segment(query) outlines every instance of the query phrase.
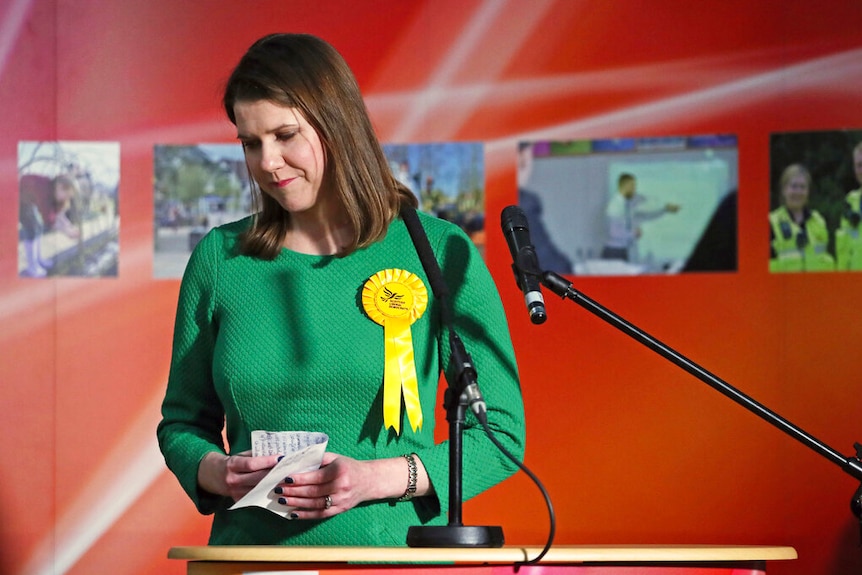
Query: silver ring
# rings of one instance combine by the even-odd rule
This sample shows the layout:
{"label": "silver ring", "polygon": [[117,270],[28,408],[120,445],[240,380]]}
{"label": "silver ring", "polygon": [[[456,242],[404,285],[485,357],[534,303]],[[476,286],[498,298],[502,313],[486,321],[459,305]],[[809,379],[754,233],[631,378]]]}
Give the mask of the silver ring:
{"label": "silver ring", "polygon": [[331,495],[326,495],[324,499],[325,499],[324,509],[329,509],[332,505],[332,500],[330,496]]}

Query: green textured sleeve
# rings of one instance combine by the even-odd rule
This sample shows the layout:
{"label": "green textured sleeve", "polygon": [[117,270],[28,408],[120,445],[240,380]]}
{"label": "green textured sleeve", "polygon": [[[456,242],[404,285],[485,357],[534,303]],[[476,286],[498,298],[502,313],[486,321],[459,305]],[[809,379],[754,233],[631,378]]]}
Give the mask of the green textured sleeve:
{"label": "green textured sleeve", "polygon": [[212,378],[212,361],[216,330],[213,318],[220,244],[217,233],[212,232],[200,242],[191,256],[181,283],[175,323],[171,364],[166,392],[162,407],[162,419],[157,428],[158,441],[168,467],[177,477],[181,485],[201,513],[211,513],[227,503],[227,499],[204,492],[198,488],[197,474],[200,461],[208,452],[225,452],[222,434],[224,413],[214,389]]}

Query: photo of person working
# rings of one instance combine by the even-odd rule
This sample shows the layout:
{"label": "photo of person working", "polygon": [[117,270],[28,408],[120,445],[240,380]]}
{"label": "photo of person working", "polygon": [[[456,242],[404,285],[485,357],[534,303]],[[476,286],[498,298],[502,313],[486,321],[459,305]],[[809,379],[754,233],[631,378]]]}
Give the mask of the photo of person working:
{"label": "photo of person working", "polygon": [[[171,366],[157,436],[165,461],[201,514],[214,514],[209,544],[236,545],[258,544],[404,546],[409,526],[447,524],[449,443],[434,443],[435,404],[440,373],[450,369],[448,335],[415,248],[398,212],[417,207],[416,196],[393,175],[374,132],[355,78],[342,56],[329,43],[308,34],[273,34],[256,41],[237,64],[226,85],[222,103],[242,145],[254,183],[255,215],[216,227],[200,240],[191,256],[182,281],[176,317]],[[517,366],[503,308],[491,276],[475,246],[456,224],[418,213],[447,283],[457,331],[478,369],[490,425],[500,442],[518,458],[524,453],[525,425]],[[286,518],[259,507],[228,508],[247,493],[278,463],[279,456],[250,456],[250,433],[255,430],[320,432],[328,436],[328,450],[319,469],[284,477],[269,496],[290,511]],[[396,413],[385,412],[385,372],[390,350],[384,315],[364,293],[375,284],[396,300],[387,314],[408,311],[415,395],[402,405],[398,389]],[[465,501],[505,479],[517,470],[489,440],[471,413],[463,434]]]}
{"label": "photo of person working", "polygon": [[608,239],[602,251],[602,259],[617,259],[632,263],[638,263],[640,258],[637,247],[637,243],[642,234],[642,223],[669,214],[676,213],[680,208],[679,204],[669,203],[651,207],[648,197],[637,193],[637,181],[634,175],[627,173],[623,173],[618,177],[617,186],[618,193],[608,203],[606,214],[608,222]]}
{"label": "photo of person working", "polygon": [[[698,136],[529,142],[519,147],[518,166],[518,201],[528,218],[541,267],[575,275],[594,276],[670,275],[688,272],[731,272],[736,270],[735,230],[736,224],[736,205],[728,197],[737,190],[737,144],[734,135],[707,134]],[[710,226],[721,240],[706,249],[704,235]],[[556,269],[546,262],[555,262]]]}

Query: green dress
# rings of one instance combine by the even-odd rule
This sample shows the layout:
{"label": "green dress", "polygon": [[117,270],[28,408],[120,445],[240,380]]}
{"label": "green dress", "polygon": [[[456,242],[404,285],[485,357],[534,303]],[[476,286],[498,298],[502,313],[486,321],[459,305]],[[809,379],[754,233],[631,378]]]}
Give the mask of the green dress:
{"label": "green dress", "polygon": [[[445,415],[436,398],[442,368],[449,371],[449,339],[428,280],[403,222],[398,218],[391,225],[385,238],[344,258],[301,254],[284,249],[272,262],[238,254],[238,235],[250,224],[249,218],[213,229],[195,248],[181,283],[174,336],[172,362],[157,435],[166,463],[201,513],[215,513],[209,543],[223,545],[328,545],[389,546],[406,545],[407,528],[413,525],[446,525],[448,505],[448,443],[434,444],[435,420],[446,426]],[[371,501],[325,520],[289,520],[258,507],[227,510],[233,501],[199,490],[196,474],[200,460],[210,451],[236,453],[250,449],[250,432],[257,429],[272,431],[314,431],[329,434],[328,450],[363,461],[415,452],[426,467],[436,494],[407,502]],[[523,456],[525,437],[524,415],[517,368],[504,311],[494,283],[476,247],[456,225],[419,213],[448,286],[458,334],[472,358],[495,435],[518,459]],[[382,409],[384,358],[384,328],[370,319],[363,308],[362,289],[368,279],[386,268],[405,270],[419,276],[429,295],[427,310],[410,326],[424,425],[415,433],[403,413],[400,435],[384,427]],[[470,412],[463,436],[463,499],[471,498],[513,474],[517,468],[495,448]]]}

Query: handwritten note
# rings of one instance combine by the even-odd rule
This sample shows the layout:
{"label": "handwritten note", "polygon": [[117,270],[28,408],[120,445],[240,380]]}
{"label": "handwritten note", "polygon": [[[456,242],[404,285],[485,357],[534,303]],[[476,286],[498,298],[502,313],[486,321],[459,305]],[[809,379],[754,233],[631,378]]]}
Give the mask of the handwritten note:
{"label": "handwritten note", "polygon": [[279,504],[277,500],[279,496],[273,492],[274,488],[289,475],[310,471],[320,468],[329,438],[325,433],[311,432],[280,432],[252,431],[252,452],[253,456],[264,455],[280,455],[284,456],[262,480],[247,494],[229,508],[236,509],[252,506],[260,507],[286,518],[295,507]]}
{"label": "handwritten note", "polygon": [[300,431],[286,431],[276,432],[257,430],[251,432],[252,456],[284,455],[301,450],[311,445],[328,442],[328,437],[325,433]]}

